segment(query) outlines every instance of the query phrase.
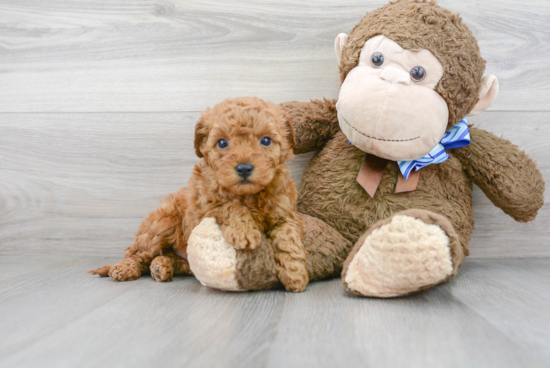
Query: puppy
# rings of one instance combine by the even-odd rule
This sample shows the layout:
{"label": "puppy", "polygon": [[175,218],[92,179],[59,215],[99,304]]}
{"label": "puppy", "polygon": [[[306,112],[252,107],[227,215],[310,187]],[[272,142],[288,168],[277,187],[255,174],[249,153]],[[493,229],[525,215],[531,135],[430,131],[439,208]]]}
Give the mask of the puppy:
{"label": "puppy", "polygon": [[306,253],[302,243],[302,225],[296,209],[297,192],[285,162],[293,157],[292,149],[295,143],[294,130],[289,116],[275,105],[256,98],[249,97],[226,100],[203,113],[195,128],[195,152],[202,159],[194,168],[188,187],[168,196],[162,203],[160,207],[143,220],[133,243],[126,251],[125,259],[113,266],[105,266],[89,272],[103,277],[109,276],[118,281],[134,280],[150,267],[152,276],[158,281],[170,281],[174,274],[191,274],[186,257],[187,242],[192,231],[204,218],[215,218],[220,226],[225,240],[236,249],[255,249],[260,243],[263,234],[272,240],[278,278],[288,291],[303,292],[309,281],[306,266]]}

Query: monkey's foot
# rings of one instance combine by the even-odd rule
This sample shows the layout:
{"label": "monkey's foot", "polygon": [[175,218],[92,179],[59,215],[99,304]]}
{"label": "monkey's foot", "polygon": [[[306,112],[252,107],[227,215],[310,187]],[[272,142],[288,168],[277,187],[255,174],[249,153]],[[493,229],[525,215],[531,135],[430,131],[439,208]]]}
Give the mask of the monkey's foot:
{"label": "monkey's foot", "polygon": [[189,238],[187,248],[187,257],[191,270],[195,276],[204,286],[224,290],[238,291],[242,290],[237,280],[237,253],[233,246],[226,241],[219,226],[214,218],[204,218],[199,225],[194,228]]}
{"label": "monkey's foot", "polygon": [[172,281],[174,272],[171,259],[165,256],[157,256],[152,260],[150,267],[150,271],[151,275],[156,281],[161,282]]}
{"label": "monkey's foot", "polygon": [[359,240],[345,262],[342,276],[344,284],[348,290],[358,295],[376,297],[393,297],[405,295],[420,291],[446,281],[455,275],[464,258],[463,250],[457,235],[449,221],[443,216],[423,210],[408,210],[381,221],[370,229]]}
{"label": "monkey's foot", "polygon": [[187,259],[191,270],[195,277],[205,286],[222,290],[236,291],[263,290],[272,288],[278,285],[278,281],[273,250],[270,240],[263,236],[259,246],[255,249],[237,250],[224,239],[221,229],[214,218],[204,218],[198,226],[193,229],[187,244]]}

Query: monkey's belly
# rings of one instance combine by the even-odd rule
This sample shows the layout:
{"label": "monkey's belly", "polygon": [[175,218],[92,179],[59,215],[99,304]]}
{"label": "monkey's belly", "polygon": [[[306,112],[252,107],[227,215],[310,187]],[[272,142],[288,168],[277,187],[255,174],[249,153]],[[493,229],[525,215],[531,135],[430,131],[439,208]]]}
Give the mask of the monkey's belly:
{"label": "monkey's belly", "polygon": [[336,229],[345,237],[353,243],[373,224],[392,215],[393,213],[412,208],[424,209],[444,215],[450,220],[461,237],[461,242],[466,248],[473,228],[472,184],[463,171],[460,161],[452,155],[445,163],[430,165],[420,170],[420,177],[417,190],[405,193],[394,193],[398,174],[398,165],[394,162],[389,162],[375,195],[372,199],[357,182],[356,178],[366,154],[351,145],[340,131],[309,163],[303,175],[299,191],[298,206],[299,212],[319,218]]}

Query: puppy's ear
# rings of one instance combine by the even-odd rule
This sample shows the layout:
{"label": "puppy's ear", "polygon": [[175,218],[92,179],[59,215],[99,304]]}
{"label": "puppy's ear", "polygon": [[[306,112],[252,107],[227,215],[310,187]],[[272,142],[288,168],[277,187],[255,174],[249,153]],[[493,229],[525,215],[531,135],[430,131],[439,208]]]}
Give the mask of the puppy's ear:
{"label": "puppy's ear", "polygon": [[198,121],[195,128],[194,146],[196,154],[199,158],[205,157],[201,151],[201,147],[203,143],[208,137],[209,132],[210,128],[203,114]]}

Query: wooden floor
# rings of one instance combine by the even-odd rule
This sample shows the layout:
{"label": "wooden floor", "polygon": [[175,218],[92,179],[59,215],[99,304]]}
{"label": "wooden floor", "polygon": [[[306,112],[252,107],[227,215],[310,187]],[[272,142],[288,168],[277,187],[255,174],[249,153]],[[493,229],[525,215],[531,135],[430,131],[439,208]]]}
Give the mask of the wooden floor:
{"label": "wooden floor", "polygon": [[359,298],[345,292],[339,279],[313,283],[301,294],[273,291],[242,293],[220,292],[201,286],[194,277],[178,278],[169,283],[158,283],[148,276],[132,282],[119,283],[86,274],[86,270],[116,260],[116,258],[55,256],[10,256],[0,258],[0,367],[251,367],[500,367],[550,367],[550,259],[468,259],[455,280],[423,293],[404,298],[386,300]]}
{"label": "wooden floor", "polygon": [[[337,33],[348,32],[366,12],[385,4],[387,0],[80,0],[0,0],[0,368],[25,367],[412,367],[550,367],[550,206],[547,200],[535,222],[518,224],[495,207],[478,188],[474,188],[475,230],[470,244],[471,254],[456,280],[412,297],[386,300],[365,299],[346,294],[338,280],[313,283],[305,293],[296,295],[278,291],[241,294],[219,292],[202,287],[194,278],[183,278],[161,285],[146,277],[130,283],[117,283],[85,274],[88,269],[118,260],[134,235],[141,219],[158,205],[158,199],[186,185],[196,158],[193,148],[194,125],[203,110],[228,97],[252,95],[276,102],[338,97],[339,77],[332,44]],[[489,73],[499,77],[500,93],[490,110],[469,122],[513,141],[535,159],[548,182],[550,173],[550,0],[439,0],[440,4],[460,13],[478,40]],[[297,183],[312,154],[299,156],[290,164]]]}

